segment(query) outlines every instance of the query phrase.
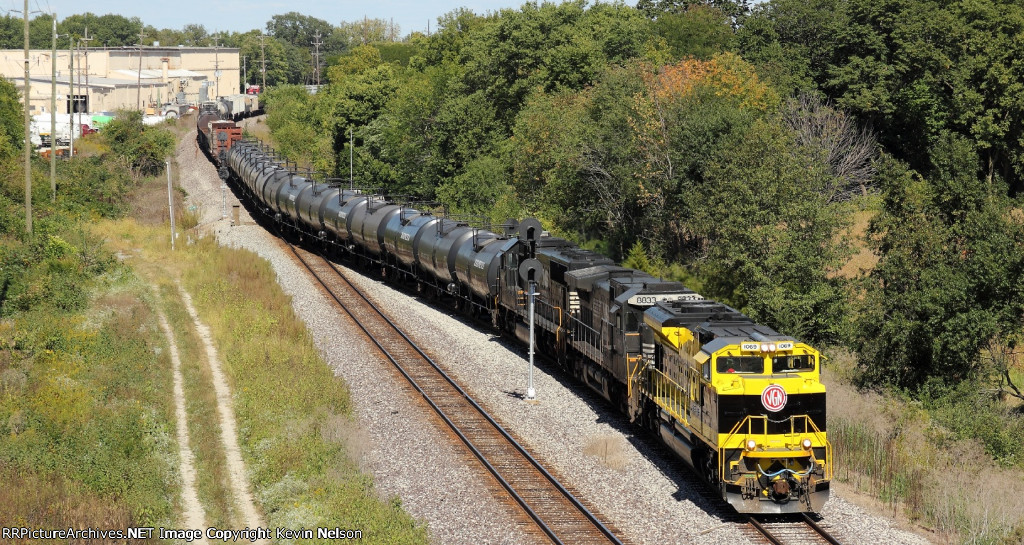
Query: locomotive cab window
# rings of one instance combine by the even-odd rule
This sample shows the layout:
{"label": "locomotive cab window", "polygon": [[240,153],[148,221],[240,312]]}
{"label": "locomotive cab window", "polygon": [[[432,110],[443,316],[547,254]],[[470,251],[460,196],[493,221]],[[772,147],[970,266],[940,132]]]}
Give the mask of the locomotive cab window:
{"label": "locomotive cab window", "polygon": [[759,356],[719,356],[717,359],[717,364],[716,368],[718,373],[724,373],[728,374],[733,373],[760,374],[764,374],[764,359]]}
{"label": "locomotive cab window", "polygon": [[773,358],[772,365],[773,372],[779,373],[807,371],[814,369],[814,360],[812,355],[793,355],[789,356],[777,356]]}

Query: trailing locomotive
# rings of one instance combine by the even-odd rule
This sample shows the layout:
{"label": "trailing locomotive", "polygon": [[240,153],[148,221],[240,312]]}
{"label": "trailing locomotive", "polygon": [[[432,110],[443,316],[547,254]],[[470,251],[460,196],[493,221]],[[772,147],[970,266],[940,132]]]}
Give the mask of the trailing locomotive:
{"label": "trailing locomotive", "polygon": [[827,499],[832,475],[832,450],[826,435],[825,389],[819,379],[820,355],[813,347],[761,325],[726,305],[705,299],[683,285],[616,265],[608,258],[543,232],[538,221],[509,222],[497,233],[373,192],[331,184],[294,171],[262,143],[244,138],[233,122],[200,118],[200,146],[255,208],[285,229],[336,254],[346,255],[372,267],[393,283],[414,286],[419,293],[450,302],[456,308],[526,342],[528,338],[528,293],[536,293],[534,316],[538,349],[660,439],[741,513],[819,512]]}

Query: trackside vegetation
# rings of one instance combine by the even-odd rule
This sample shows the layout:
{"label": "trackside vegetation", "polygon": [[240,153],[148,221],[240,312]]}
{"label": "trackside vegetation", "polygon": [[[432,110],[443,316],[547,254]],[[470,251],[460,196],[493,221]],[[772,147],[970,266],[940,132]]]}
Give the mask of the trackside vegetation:
{"label": "trackside vegetation", "polygon": [[23,170],[14,160],[21,109],[11,84],[0,80],[0,117],[4,135],[0,137],[0,286],[0,474],[4,484],[0,493],[0,517],[6,525],[42,528],[117,528],[170,525],[174,520],[178,494],[177,459],[173,436],[173,412],[167,392],[171,374],[151,306],[154,302],[146,284],[86,227],[87,223],[116,217],[124,211],[124,194],[131,184],[129,177],[100,157],[86,157],[61,163],[58,173],[59,197],[52,202],[45,163],[33,167],[35,206],[33,237],[24,235]]}
{"label": "trackside vegetation", "polygon": [[165,178],[161,166],[179,136],[171,126],[143,127],[140,116],[125,113],[112,123],[115,130],[83,139],[84,154],[58,163],[57,198],[51,201],[47,162],[34,163],[34,235],[24,233],[23,178],[17,158],[20,111],[13,85],[0,80],[0,303],[0,480],[0,517],[7,525],[50,528],[180,527],[180,479],[169,351],[154,310],[159,308],[169,317],[181,355],[199,494],[208,524],[232,528],[238,518],[229,490],[204,352],[179,298],[178,283],[191,292],[204,320],[211,326],[232,383],[242,447],[257,504],[271,526],[295,528],[323,526],[359,529],[370,543],[426,543],[427,530],[402,510],[399,500],[379,497],[354,454],[367,446],[346,444],[353,426],[347,389],[320,358],[266,263],[249,253],[218,248],[211,239],[170,252],[167,230]]}
{"label": "trackside vegetation", "polygon": [[[95,228],[120,252],[133,251],[141,275],[159,286],[160,298],[173,325],[181,353],[200,362],[183,362],[193,446],[199,471],[197,483],[208,519],[238,524],[228,488],[219,431],[211,380],[201,361],[206,357],[178,295],[178,284],[190,293],[203,322],[209,326],[231,389],[242,449],[255,499],[271,527],[299,528],[336,527],[362,530],[363,540],[373,543],[421,543],[427,541],[426,529],[402,510],[398,498],[379,499],[370,476],[360,472],[358,455],[367,445],[348,443],[356,438],[347,388],[322,360],[302,322],[292,312],[290,299],[277,288],[276,276],[266,261],[248,251],[219,247],[210,236],[170,251],[166,225],[145,225],[131,218],[102,224]],[[153,181],[154,190],[163,184]]]}

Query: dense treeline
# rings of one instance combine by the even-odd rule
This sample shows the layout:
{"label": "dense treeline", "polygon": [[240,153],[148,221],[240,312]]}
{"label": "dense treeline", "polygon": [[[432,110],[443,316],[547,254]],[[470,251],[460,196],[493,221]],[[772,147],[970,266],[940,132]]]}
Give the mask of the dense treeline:
{"label": "dense treeline", "polygon": [[[941,395],[963,383],[991,385],[1012,396],[1021,379],[1012,357],[1021,338],[1024,307],[1024,219],[1019,202],[1024,180],[1024,46],[1017,37],[1024,29],[1024,7],[1010,1],[834,0],[776,0],[753,7],[744,1],[644,1],[635,8],[616,4],[532,3],[482,16],[463,9],[442,16],[436,35],[412,36],[399,43],[356,45],[327,70],[329,88],[314,96],[290,87],[275,88],[268,98],[275,139],[285,152],[333,175],[348,177],[350,130],[355,140],[354,169],[361,184],[442,201],[454,211],[490,217],[536,215],[558,233],[686,282],[786,332],[818,343],[850,346],[858,353],[864,382]],[[855,246],[867,244],[879,260],[861,274],[844,269]],[[853,215],[871,215],[866,242],[850,238]]]}
{"label": "dense treeline", "polygon": [[[319,63],[322,71],[353,46],[371,42],[379,44],[396,41],[399,37],[396,25],[377,19],[366,19],[355,22],[341,22],[337,26],[324,20],[294,12],[273,16],[267,23],[265,29],[256,29],[245,32],[209,33],[203,24],[189,24],[180,29],[158,29],[135,17],[130,18],[114,14],[98,15],[88,12],[59,19],[57,24],[58,48],[66,49],[73,44],[95,48],[143,45],[212,47],[219,46],[239,48],[244,60],[249,83],[261,83],[263,79],[260,70],[266,60],[266,85],[315,83],[314,41],[319,41]],[[22,18],[7,14],[0,17],[0,49],[20,49],[24,47],[24,23]],[[51,14],[41,14],[30,21],[30,47],[37,49],[51,49],[53,20]],[[79,41],[86,36],[91,39],[87,42]]]}

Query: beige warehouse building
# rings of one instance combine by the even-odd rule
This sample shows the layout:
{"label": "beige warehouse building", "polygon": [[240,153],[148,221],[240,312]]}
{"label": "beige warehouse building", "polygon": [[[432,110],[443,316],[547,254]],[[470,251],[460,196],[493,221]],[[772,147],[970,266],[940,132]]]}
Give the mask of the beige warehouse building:
{"label": "beige warehouse building", "polygon": [[[175,101],[181,93],[186,104],[199,104],[201,86],[206,82],[209,98],[240,93],[240,57],[238,48],[208,47],[153,47],[143,46],[81,50],[74,53],[74,71],[70,69],[69,50],[57,51],[57,113],[68,113],[71,105],[70,97],[74,96],[77,104],[76,111],[100,112],[121,109],[138,109]],[[30,113],[35,114],[50,112],[52,59],[51,50],[31,50],[29,55],[30,73]],[[24,50],[0,50],[0,75],[11,81],[22,91],[24,86]],[[68,79],[74,79],[74,93]]]}

